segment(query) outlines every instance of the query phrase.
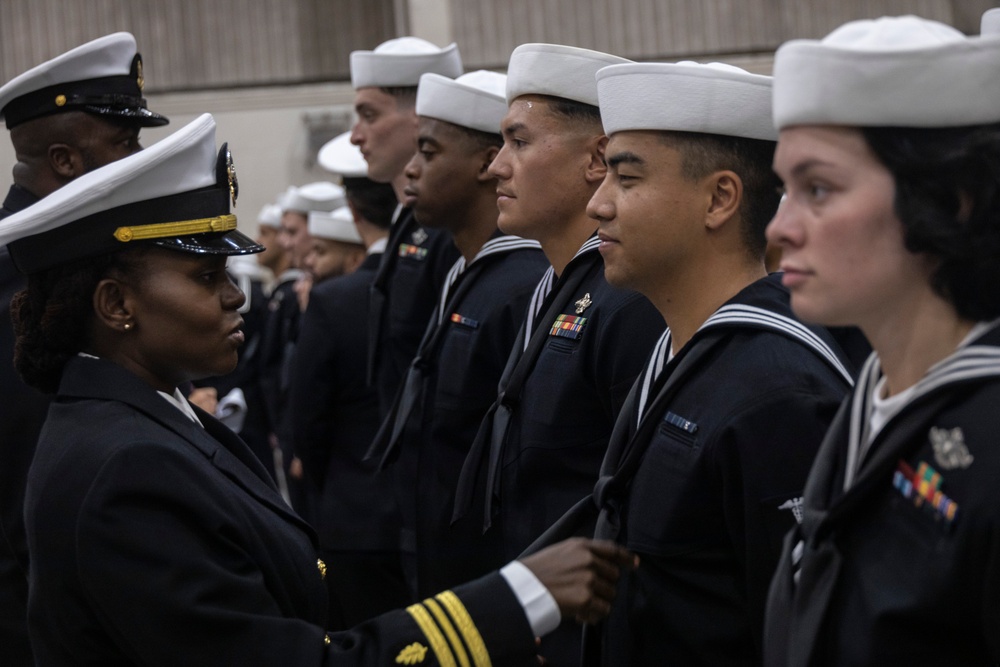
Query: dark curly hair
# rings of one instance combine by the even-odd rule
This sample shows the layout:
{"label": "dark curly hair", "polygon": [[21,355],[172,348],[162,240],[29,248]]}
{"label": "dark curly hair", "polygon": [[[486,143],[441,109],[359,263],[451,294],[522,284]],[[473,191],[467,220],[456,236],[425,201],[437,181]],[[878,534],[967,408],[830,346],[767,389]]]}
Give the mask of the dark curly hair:
{"label": "dark curly hair", "polygon": [[138,259],[144,248],[138,247],[131,250],[78,261],[29,275],[26,289],[17,293],[11,301],[11,316],[16,336],[14,356],[14,366],[25,382],[45,393],[56,393],[65,363],[88,345],[89,330],[93,319],[93,294],[98,283],[107,276],[115,276],[136,284],[142,279]]}
{"label": "dark curly hair", "polygon": [[1000,318],[1000,125],[995,124],[947,128],[862,128],[864,137],[876,156],[894,177],[896,187],[894,209],[904,228],[904,243],[909,252],[927,254],[939,262],[931,278],[932,289],[953,305],[961,317],[975,322]]}

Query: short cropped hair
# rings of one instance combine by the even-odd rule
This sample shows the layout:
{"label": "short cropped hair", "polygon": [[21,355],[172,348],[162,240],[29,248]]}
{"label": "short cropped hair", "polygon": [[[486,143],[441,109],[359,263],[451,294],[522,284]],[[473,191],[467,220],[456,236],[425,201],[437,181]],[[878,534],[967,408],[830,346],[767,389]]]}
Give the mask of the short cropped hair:
{"label": "short cropped hair", "polygon": [[344,177],[343,182],[346,192],[346,198],[358,215],[379,229],[388,230],[391,226],[391,222],[397,206],[397,198],[391,184],[387,183],[379,183],[364,177]]}
{"label": "short cropped hair", "polygon": [[904,243],[909,252],[925,254],[938,262],[930,279],[934,291],[954,306],[960,317],[975,321],[991,320],[1000,317],[1000,123],[952,128],[861,128],[864,138],[878,159],[892,174],[895,184],[894,211],[904,227]]}
{"label": "short cropped hair", "polygon": [[692,180],[700,179],[718,171],[729,170],[737,174],[742,181],[743,193],[739,211],[741,220],[741,237],[751,258],[756,259],[763,258],[766,248],[765,228],[775,214],[780,200],[779,190],[781,183],[773,170],[772,165],[776,142],[770,141],[704,133],[670,131],[661,133],[665,142],[680,152],[682,175]]}
{"label": "short cropped hair", "polygon": [[397,107],[408,108],[415,108],[417,95],[418,87],[414,86],[396,86],[392,87],[380,87],[379,90],[390,96],[394,97],[397,103]]}
{"label": "short cropped hair", "polygon": [[501,134],[497,133],[486,132],[462,126],[455,125],[456,130],[458,130],[468,143],[472,149],[477,151],[493,147],[500,149],[503,145],[503,138]]}

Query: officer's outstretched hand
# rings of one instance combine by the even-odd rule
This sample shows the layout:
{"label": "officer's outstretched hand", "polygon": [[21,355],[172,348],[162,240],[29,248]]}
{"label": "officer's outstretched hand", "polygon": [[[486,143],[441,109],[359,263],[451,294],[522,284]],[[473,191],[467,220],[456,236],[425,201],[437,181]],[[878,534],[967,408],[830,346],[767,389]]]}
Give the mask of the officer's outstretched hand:
{"label": "officer's outstretched hand", "polygon": [[579,623],[596,623],[609,614],[621,567],[638,567],[638,557],[614,542],[572,538],[546,548],[520,560],[548,590],[558,605],[563,617],[575,617]]}

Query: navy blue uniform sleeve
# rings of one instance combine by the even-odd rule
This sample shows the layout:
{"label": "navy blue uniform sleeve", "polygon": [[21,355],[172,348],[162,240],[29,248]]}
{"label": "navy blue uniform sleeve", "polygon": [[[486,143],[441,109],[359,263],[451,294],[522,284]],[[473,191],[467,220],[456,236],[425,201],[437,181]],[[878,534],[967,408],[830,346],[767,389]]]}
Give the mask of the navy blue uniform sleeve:
{"label": "navy blue uniform sleeve", "polygon": [[[76,562],[88,606],[93,612],[91,636],[105,636],[132,664],[153,666],[308,665],[466,664],[459,657],[464,651],[471,664],[531,664],[535,650],[531,630],[511,590],[497,573],[405,609],[391,612],[348,631],[327,634],[314,620],[324,617],[326,595],[311,543],[296,526],[275,526],[276,517],[248,509],[246,494],[219,487],[210,489],[214,476],[188,459],[157,446],[140,444],[119,450],[101,468],[84,501],[75,526]],[[289,540],[278,539],[286,527]]]}

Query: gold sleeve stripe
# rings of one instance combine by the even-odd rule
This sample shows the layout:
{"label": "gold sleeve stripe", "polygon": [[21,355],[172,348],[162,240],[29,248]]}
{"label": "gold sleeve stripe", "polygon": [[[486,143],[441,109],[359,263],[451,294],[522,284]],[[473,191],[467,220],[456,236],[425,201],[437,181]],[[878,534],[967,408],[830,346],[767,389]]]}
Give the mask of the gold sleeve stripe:
{"label": "gold sleeve stripe", "polygon": [[448,639],[453,649],[453,653],[457,658],[460,667],[470,667],[469,659],[461,640],[456,632],[454,627],[444,612],[435,600],[429,598],[424,601],[424,606],[431,611],[438,624]]}
{"label": "gold sleeve stripe", "polygon": [[454,656],[449,648],[448,643],[423,605],[419,604],[410,605],[406,610],[413,618],[427,639],[441,667],[456,667]]}
{"label": "gold sleeve stripe", "polygon": [[117,240],[125,243],[135,240],[141,240],[202,233],[231,231],[237,228],[237,218],[232,213],[216,217],[193,220],[120,227],[115,230],[114,235]]}
{"label": "gold sleeve stripe", "polygon": [[455,622],[466,644],[469,648],[476,667],[492,667],[491,659],[484,641],[464,605],[452,591],[446,591],[437,595],[436,599],[445,607]]}

